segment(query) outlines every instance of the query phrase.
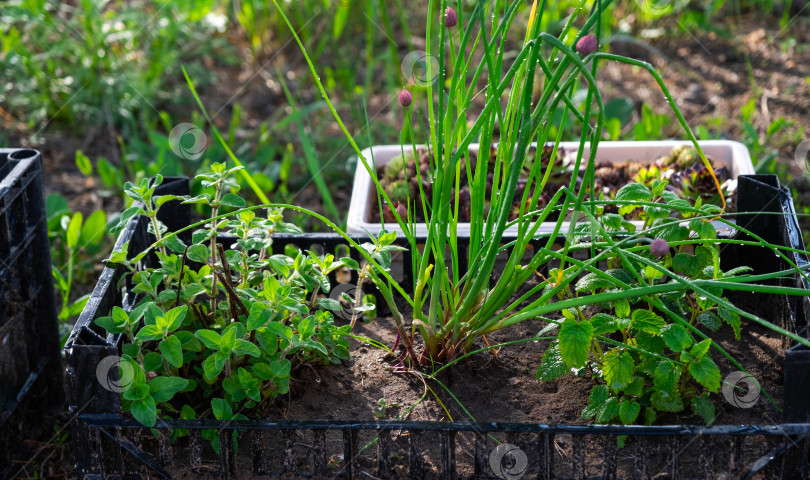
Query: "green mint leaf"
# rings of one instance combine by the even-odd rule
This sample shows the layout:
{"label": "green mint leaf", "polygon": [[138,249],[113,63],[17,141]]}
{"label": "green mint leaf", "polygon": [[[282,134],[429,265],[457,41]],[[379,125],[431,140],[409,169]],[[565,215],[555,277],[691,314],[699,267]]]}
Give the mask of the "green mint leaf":
{"label": "green mint leaf", "polygon": [[220,349],[223,350],[228,349],[228,351],[233,350],[236,345],[236,324],[232,324],[232,325],[225,329],[223,332],[220,343]]}
{"label": "green mint leaf", "polygon": [[145,384],[135,384],[137,385],[132,385],[123,392],[122,397],[127,400],[134,401],[142,400],[148,396],[149,392],[149,387]]}
{"label": "green mint leaf", "polygon": [[704,326],[713,332],[717,331],[722,327],[722,322],[718,316],[714,313],[710,311],[706,311],[698,315],[697,320],[700,324]]}
{"label": "green mint leaf", "polygon": [[662,329],[662,337],[668,348],[675,352],[680,352],[691,346],[693,341],[691,336],[685,328],[679,325],[671,324],[673,325],[668,325]]}
{"label": "green mint leaf", "polygon": [[182,203],[187,204],[205,204],[210,205],[211,201],[211,194],[201,194],[183,201]]}
{"label": "green mint leaf", "polygon": [[622,423],[626,425],[633,424],[640,414],[641,408],[640,404],[634,400],[624,399],[619,405],[619,417]]}
{"label": "green mint leaf", "polygon": [[632,312],[631,325],[636,330],[654,335],[660,335],[662,329],[667,323],[658,315],[648,310],[643,310],[639,309]]}
{"label": "green mint leaf", "polygon": [[164,321],[166,322],[168,331],[172,332],[178,329],[182,324],[187,312],[187,305],[181,305],[183,306],[173,308],[164,315]]}
{"label": "green mint leaf", "polygon": [[83,175],[87,176],[91,176],[93,171],[93,167],[92,163],[89,158],[82,151],[78,150],[75,156],[75,163],[77,167]]}
{"label": "green mint leaf", "polygon": [[565,320],[561,326],[558,336],[560,352],[563,360],[569,368],[578,368],[584,366],[588,359],[590,351],[590,345],[593,335],[593,327],[589,321]]}
{"label": "green mint leaf", "polygon": [[340,261],[349,268],[353,270],[358,270],[361,268],[360,267],[359,263],[355,260],[349,257],[341,257]]}
{"label": "green mint leaf", "polygon": [[595,421],[602,424],[608,423],[619,416],[619,403],[617,397],[610,397],[602,406],[597,413]]}
{"label": "green mint leaf", "polygon": [[309,350],[316,351],[325,357],[328,357],[328,352],[325,347],[321,343],[314,340],[308,340],[304,342],[304,346]]}
{"label": "green mint leaf", "polygon": [[672,265],[673,269],[676,273],[692,277],[700,273],[701,269],[701,266],[698,260],[695,256],[685,253],[678,253],[673,258],[673,263]]}
{"label": "green mint leaf", "polygon": [[203,370],[204,378],[209,381],[215,379],[220,373],[224,367],[226,356],[224,358],[220,353],[222,352],[217,352],[206,358],[203,362]]}
{"label": "green mint leaf", "polygon": [[717,310],[718,315],[732,327],[736,340],[740,340],[741,321],[738,313],[725,307],[721,306]]}
{"label": "green mint leaf", "polygon": [[716,393],[719,389],[721,381],[721,376],[719,368],[709,356],[705,355],[692,362],[689,364],[688,369],[693,378],[711,392]]}
{"label": "green mint leaf", "polygon": [[94,320],[95,324],[103,328],[108,332],[114,334],[122,333],[124,331],[125,325],[118,325],[113,317],[101,317]]}
{"label": "green mint leaf", "polygon": [[280,303],[280,307],[286,310],[294,312],[303,315],[309,313],[309,308],[305,305],[296,300],[290,299],[286,299]]}
{"label": "green mint leaf", "polygon": [[289,360],[285,359],[280,359],[282,360],[277,360],[270,363],[269,366],[274,378],[282,378],[289,377],[291,369],[291,364]]}
{"label": "green mint leaf", "polygon": [[117,234],[124,229],[132,218],[138,215],[143,214],[143,210],[139,207],[130,207],[123,212],[119,217],[117,222],[111,226],[109,232],[114,235]]}
{"label": "green mint leaf", "polygon": [[619,299],[614,302],[615,314],[620,318],[626,318],[630,315],[631,311],[630,302],[626,299]]}
{"label": "green mint leaf", "polygon": [[714,405],[705,393],[704,395],[693,397],[691,402],[692,412],[702,418],[707,425],[711,425],[715,419],[715,409]]}
{"label": "green mint leaf", "polygon": [[318,301],[318,306],[323,309],[333,311],[338,311],[342,309],[341,304],[337,301],[333,299],[327,298],[319,298]]}
{"label": "green mint leaf", "polygon": [[536,372],[537,380],[548,381],[561,377],[567,373],[568,369],[565,363],[562,359],[559,349],[558,342],[554,341],[550,345],[543,354],[541,362]]}
{"label": "green mint leaf", "polygon": [[83,219],[83,216],[81,212],[75,212],[69,222],[66,235],[66,242],[69,250],[74,251],[80,247],[79,241]]}
{"label": "green mint leaf", "polygon": [[103,237],[106,229],[107,220],[106,213],[102,210],[96,210],[85,220],[82,226],[79,238],[79,246],[87,248],[95,247]]}
{"label": "green mint leaf", "polygon": [[192,244],[201,244],[207,241],[211,238],[212,234],[212,230],[208,229],[201,229],[193,232],[192,237]]}
{"label": "green mint leaf", "polygon": [[178,253],[183,253],[186,247],[185,243],[176,235],[174,236],[168,237],[164,239],[164,245],[171,251]]}
{"label": "green mint leaf", "polygon": [[707,338],[691,348],[690,353],[693,357],[698,358],[704,356],[708,351],[711,346],[711,338]]}
{"label": "green mint leaf", "polygon": [[627,352],[622,352],[617,349],[613,349],[604,356],[603,369],[603,373],[605,380],[610,388],[617,392],[628,386],[633,377],[634,369],[635,365],[632,356]]}
{"label": "green mint leaf", "polygon": [[259,343],[260,347],[269,355],[273,355],[277,352],[278,346],[278,336],[268,328],[262,327],[256,330],[256,338]]}
{"label": "green mint leaf", "polygon": [[196,244],[189,247],[186,254],[188,259],[198,263],[204,264],[208,261],[210,257],[208,247],[200,244]]}
{"label": "green mint leaf", "polygon": [[654,393],[651,398],[652,403],[655,408],[660,411],[671,412],[679,412],[683,410],[683,403],[680,395],[676,392],[676,393],[659,390]]}
{"label": "green mint leaf", "polygon": [[155,205],[159,207],[168,202],[173,200],[182,201],[186,200],[187,197],[174,195],[160,195],[162,196],[155,197],[154,200]]}
{"label": "green mint leaf", "polygon": [[264,381],[271,380],[274,376],[273,372],[268,364],[264,363],[258,363],[251,367],[254,374],[259,378]]}
{"label": "green mint leaf", "polygon": [[677,392],[678,383],[683,369],[672,361],[662,360],[656,367],[653,378],[655,388],[662,391],[673,393]]}
{"label": "green mint leaf", "polygon": [[274,312],[270,309],[260,302],[257,302],[252,305],[250,309],[246,327],[249,332],[265,325],[271,318]]}

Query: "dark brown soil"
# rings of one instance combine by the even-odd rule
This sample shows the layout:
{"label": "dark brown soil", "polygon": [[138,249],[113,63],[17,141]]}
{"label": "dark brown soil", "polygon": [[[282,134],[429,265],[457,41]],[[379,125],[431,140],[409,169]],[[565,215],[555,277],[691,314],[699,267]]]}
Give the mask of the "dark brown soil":
{"label": "dark brown soil", "polygon": [[[394,362],[379,350],[368,345],[358,344],[346,366],[300,368],[294,372],[293,393],[263,407],[267,419],[367,421],[385,422],[398,419],[438,421],[520,422],[547,424],[589,424],[579,418],[594,381],[570,375],[545,384],[536,380],[534,372],[548,343],[529,341],[500,349],[497,354],[479,353],[440,374],[439,379],[457,398],[457,402],[435,381],[427,380],[418,372],[392,374]],[[681,460],[677,470],[688,478],[714,478],[719,473],[747,468],[772,448],[770,438],[750,437],[736,445],[731,437],[712,437],[704,439],[696,436],[680,438]],[[785,342],[763,327],[744,320],[741,341],[735,341],[729,327],[712,336],[757,379],[777,404],[781,403],[782,374]],[[617,450],[618,473],[626,478],[632,475],[635,455],[643,454],[647,458],[649,475],[663,475],[670,467],[668,453],[671,440],[654,438],[631,439],[623,449]],[[716,425],[780,424],[780,412],[762,396],[752,409],[736,408],[719,394],[712,397],[717,411]],[[585,469],[590,474],[601,474],[605,452],[614,450],[615,438],[600,439],[596,436],[583,439]],[[779,321],[785,305],[762,296],[747,294],[730,298],[738,305],[771,321]],[[418,447],[424,459],[422,468],[428,478],[437,478],[441,468],[439,434],[422,433]],[[574,437],[559,433],[552,441],[555,474],[564,478],[571,474],[571,459]],[[392,431],[391,458],[394,471],[406,478],[413,477],[408,472],[409,444],[413,441],[408,433]],[[302,472],[311,471],[313,437],[310,431],[301,430],[289,438],[294,442],[295,468]],[[490,439],[482,438],[487,454],[496,446],[495,439],[519,445],[531,458],[537,458],[537,435],[524,434],[493,434]],[[456,455],[459,474],[473,474],[474,433],[459,433],[456,437]],[[530,321],[487,337],[491,344],[521,339],[530,339],[545,325],[540,321]],[[376,431],[361,431],[358,438],[359,446],[372,447],[357,457],[357,466],[365,472],[375,472],[377,465]],[[328,479],[343,469],[343,438],[339,432],[327,432],[325,447],[330,465]],[[383,318],[359,327],[357,333],[391,345],[395,338],[392,319]],[[700,418],[686,414],[661,416],[657,423],[662,425],[685,424],[702,425]],[[240,455],[237,460],[239,478],[266,478],[248,473],[254,468],[249,456]],[[268,452],[281,452],[284,446],[278,433],[268,433],[264,440]],[[282,469],[282,454],[268,454],[264,456],[265,468],[275,472]],[[180,461],[172,474],[180,478],[209,478],[183,467]],[[737,369],[728,361],[713,353],[724,377]],[[240,451],[251,448],[254,436],[245,434],[240,437]],[[713,459],[718,462],[707,477],[698,469]],[[382,415],[373,411],[383,397],[389,406]],[[185,450],[182,441],[175,447],[177,458],[182,460]],[[207,462],[202,472],[214,471],[216,464]],[[767,470],[755,478],[770,478]],[[216,458],[205,443],[211,459]]]}
{"label": "dark brown soil", "polygon": [[[368,345],[358,344],[347,366],[327,366],[316,370],[300,369],[294,374],[293,391],[289,399],[281,399],[264,411],[269,418],[349,420],[376,420],[374,410],[380,399],[397,406],[388,409],[382,419],[404,418],[409,420],[556,423],[590,423],[580,419],[580,413],[587,404],[587,397],[594,383],[591,379],[568,375],[550,382],[539,382],[534,375],[548,342],[531,340],[546,324],[540,320],[527,322],[486,337],[491,345],[522,339],[530,341],[502,348],[496,353],[478,353],[441,373],[438,379],[458,398],[456,403],[436,381],[426,380],[419,372],[392,373],[395,361],[383,351]],[[750,372],[777,403],[781,404],[782,367],[785,346],[782,339],[761,325],[743,320],[741,341],[735,340],[729,327],[711,336]],[[762,398],[753,409],[742,409],[729,405],[719,394],[714,397],[717,414],[716,424],[778,424],[781,418],[777,409]],[[392,346],[396,336],[394,322],[388,317],[359,327],[356,333]],[[764,303],[754,294],[735,295],[734,300],[770,321],[775,321],[776,306]],[[660,418],[657,424],[703,424],[699,417],[684,414]],[[715,352],[713,356],[724,376],[736,370],[730,362]],[[405,410],[418,403],[409,414]],[[484,341],[479,341],[477,347],[485,347]]]}

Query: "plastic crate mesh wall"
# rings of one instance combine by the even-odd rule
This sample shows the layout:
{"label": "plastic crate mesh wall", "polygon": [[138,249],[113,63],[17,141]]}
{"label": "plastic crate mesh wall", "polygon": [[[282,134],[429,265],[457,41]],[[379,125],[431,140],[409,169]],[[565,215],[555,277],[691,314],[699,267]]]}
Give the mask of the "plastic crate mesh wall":
{"label": "plastic crate mesh wall", "polygon": [[0,477],[4,477],[12,463],[13,457],[24,454],[27,445],[20,440],[35,438],[38,434],[50,429],[47,419],[64,396],[61,358],[59,354],[59,340],[42,183],[42,171],[40,155],[38,151],[0,149],[0,453]]}
{"label": "plastic crate mesh wall", "polygon": [[[681,479],[752,478],[809,478],[810,424],[686,426],[554,425],[528,424],[458,424],[447,422],[414,422],[298,421],[254,420],[238,422],[160,420],[155,430],[147,429],[120,412],[120,395],[102,387],[95,369],[103,357],[120,355],[120,337],[109,336],[92,322],[118,304],[128,309],[135,299],[122,279],[124,270],[106,269],[65,347],[71,391],[70,410],[75,417],[73,438],[79,476],[88,479],[207,477],[212,478],[389,478],[446,478],[637,479],[656,478]],[[771,241],[804,250],[799,237],[785,240],[787,218],[796,218],[791,201],[775,178],[752,178],[742,182],[742,191],[761,190],[751,193],[750,211],[763,206],[785,215],[753,215],[742,224]],[[336,234],[278,235],[274,236],[274,245],[336,253],[347,242]],[[494,474],[490,456],[500,441],[517,446],[526,457],[525,469],[512,476]],[[117,243],[130,242],[130,252],[144,250],[154,239],[146,236],[146,219],[134,220],[121,235]],[[190,212],[169,206],[160,211],[170,231],[189,224]],[[187,181],[176,179],[161,184],[159,194],[187,195]],[[803,304],[791,306],[791,324],[807,324]],[[171,429],[184,429],[188,434],[172,442]],[[727,252],[729,258],[750,257],[750,251]],[[618,435],[629,435],[626,448],[617,448]],[[410,265],[410,252],[402,252],[401,263]],[[407,268],[398,272],[410,284]],[[803,266],[806,259],[792,259]],[[805,397],[796,408],[807,405]],[[543,239],[532,246],[541,247]]]}

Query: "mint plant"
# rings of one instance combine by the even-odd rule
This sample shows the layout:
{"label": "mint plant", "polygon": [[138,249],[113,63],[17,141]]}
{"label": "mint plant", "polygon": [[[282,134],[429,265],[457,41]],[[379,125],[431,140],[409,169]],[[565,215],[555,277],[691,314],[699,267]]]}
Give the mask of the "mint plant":
{"label": "mint plant", "polygon": [[[654,422],[660,412],[680,412],[688,407],[708,425],[714,421],[715,409],[707,394],[717,392],[720,386],[721,373],[710,352],[713,339],[696,337],[698,326],[715,333],[725,323],[732,328],[736,338],[740,338],[741,319],[739,314],[728,306],[722,288],[713,288],[712,293],[718,301],[690,292],[668,293],[657,302],[642,298],[619,298],[599,304],[597,310],[579,308],[563,309],[557,337],[546,351],[537,372],[538,379],[548,381],[564,376],[573,369],[581,375],[588,374],[597,382],[582,413],[583,419],[593,419],[600,424],[618,421],[625,424]],[[720,271],[715,227],[709,222],[694,218],[687,224],[664,230],[652,228],[645,232],[659,235],[646,249],[628,250],[626,255],[610,254],[606,259],[611,268],[602,274],[588,273],[578,280],[573,290],[565,289],[558,293],[558,299],[563,301],[582,296],[607,295],[627,287],[636,288],[668,284],[672,275],[692,283],[701,280],[728,279],[747,272],[750,268],[742,267],[726,272]],[[637,200],[655,200],[653,191],[630,184],[622,189],[617,197],[628,197],[627,191],[634,192],[632,197]],[[669,219],[669,209],[685,201],[674,196],[660,207],[646,206],[647,212],[663,210]],[[628,214],[640,207],[631,205],[621,207]],[[614,224],[615,217],[604,217],[603,224]],[[700,239],[701,244],[689,243],[689,238]],[[659,307],[672,314],[671,320]],[[692,212],[681,212],[688,218]]]}
{"label": "mint plant", "polygon": [[[559,327],[557,337],[545,352],[537,372],[538,379],[547,381],[561,377],[572,371],[579,375],[590,375],[596,382],[581,417],[601,423],[653,423],[661,412],[679,413],[688,408],[708,425],[714,422],[715,410],[709,395],[720,389],[721,373],[712,356],[712,351],[718,352],[744,371],[739,363],[712,340],[711,336],[726,324],[740,341],[743,316],[802,343],[803,339],[737,307],[724,296],[725,289],[775,292],[782,289],[747,283],[760,277],[746,275],[751,269],[743,265],[724,272],[720,266],[721,243],[737,243],[736,239],[720,239],[711,218],[717,219],[720,207],[690,203],[665,189],[667,183],[654,180],[652,190],[640,184],[627,184],[616,196],[622,199],[619,211],[627,215],[648,216],[643,229],[634,233],[635,226],[617,214],[600,216],[593,239],[583,241],[574,248],[590,249],[596,260],[604,260],[609,268],[604,271],[593,269],[578,279],[574,288],[557,289],[551,282],[544,285],[544,295],[555,290],[560,304],[575,305],[561,310],[563,321],[552,321],[545,333]],[[566,271],[552,270],[549,277],[566,278],[588,263],[569,259],[572,264]],[[639,296],[624,295],[635,289]],[[779,293],[799,293],[789,289]],[[670,289],[679,284],[685,289]]]}
{"label": "mint plant", "polygon": [[[115,306],[109,316],[96,319],[96,323],[111,333],[124,335],[121,376],[127,388],[122,395],[122,409],[147,426],[154,426],[158,417],[236,419],[266,399],[288,393],[293,368],[305,364],[339,363],[349,358],[348,326],[336,326],[331,311],[342,308],[337,301],[322,297],[331,290],[329,274],[340,267],[359,265],[351,259],[335,259],[333,255],[318,255],[310,251],[291,256],[273,252],[273,233],[299,231],[295,226],[283,222],[281,209],[267,208],[267,218],[259,218],[254,211],[243,209],[245,202],[237,193],[240,187],[230,177],[242,167],[227,169],[224,164],[214,163],[210,172],[197,176],[208,191],[192,198],[169,195],[157,196],[154,189],[163,181],[159,175],[151,184],[145,180],[138,185],[126,184],[125,191],[136,203],[122,215],[115,232],[139,214],[149,218],[149,231],[157,237],[155,245],[127,260],[126,248],[113,254],[109,262],[125,265],[131,272],[132,289],[141,299],[129,313]],[[211,211],[211,219],[198,223],[187,246],[175,235],[169,235],[157,216],[162,206],[173,200],[207,205]],[[141,260],[152,250],[158,258],[158,267],[140,268]],[[235,213],[222,215],[223,210],[236,208]],[[222,244],[225,238],[233,245]]]}

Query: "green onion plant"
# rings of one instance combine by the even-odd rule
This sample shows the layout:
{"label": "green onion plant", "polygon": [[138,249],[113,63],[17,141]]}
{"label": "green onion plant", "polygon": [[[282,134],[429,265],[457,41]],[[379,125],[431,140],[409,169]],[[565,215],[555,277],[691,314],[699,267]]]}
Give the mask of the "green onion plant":
{"label": "green onion plant", "polygon": [[[364,157],[330,100],[303,45],[299,40],[315,81],[339,125],[374,182],[381,204],[391,210],[412,252],[413,285],[404,286],[393,280],[386,267],[370,256],[364,271],[375,283],[393,313],[406,349],[404,362],[415,368],[431,368],[452,362],[474,350],[477,338],[534,318],[550,322],[542,334],[559,330],[537,374],[542,379],[556,378],[573,368],[590,367],[599,384],[586,418],[633,423],[640,417],[651,423],[659,411],[680,411],[686,402],[709,423],[714,419],[705,396],[720,389],[720,373],[709,352],[711,348],[743,368],[710,337],[723,324],[728,324],[739,339],[742,317],[809,346],[809,341],[765,319],[738,308],[723,295],[728,290],[807,296],[807,290],[765,284],[765,280],[805,273],[789,261],[782,248],[755,237],[754,244],[767,248],[793,267],[770,275],[748,275],[749,268],[721,271],[720,254],[725,243],[747,243],[733,238],[718,238],[716,224],[753,234],[731,221],[722,194],[719,205],[692,203],[666,190],[666,180],[624,186],[610,202],[594,194],[595,159],[605,122],[603,99],[595,80],[600,65],[612,61],[646,69],[661,89],[682,129],[711,173],[718,192],[721,188],[700,145],[656,70],[646,62],[601,51],[603,13],[612,0],[579,1],[559,33],[540,31],[547,1],[534,0],[528,17],[518,16],[520,0],[429,1],[425,50],[439,62],[437,71],[426,61],[427,78],[436,78],[419,97],[400,93],[404,129],[414,132],[416,106],[427,112],[427,137],[402,147],[403,156],[423,145],[431,155],[429,173],[416,172],[419,185],[430,184],[431,195],[423,189],[404,206],[392,201],[381,185],[372,159]],[[578,121],[580,134],[569,186],[547,193],[551,201],[541,201],[554,161],[530,160],[532,146],[552,144],[555,159],[564,126],[552,124],[552,116],[560,107]],[[472,210],[468,248],[457,236],[461,181],[468,183]],[[412,233],[416,211],[427,221],[427,237],[420,240]],[[522,43],[514,46],[509,35],[515,28],[526,32]],[[634,211],[640,212],[641,229],[623,218]],[[553,221],[553,233],[539,234],[542,223]],[[527,260],[525,253],[539,237],[543,241]],[[581,105],[572,94],[582,87],[587,92]],[[410,311],[399,311],[397,297],[404,299]],[[511,212],[517,191],[520,195],[519,212]],[[512,226],[518,231],[513,239],[504,233]],[[469,145],[482,145],[476,159]],[[278,8],[293,34],[296,30]]]}

